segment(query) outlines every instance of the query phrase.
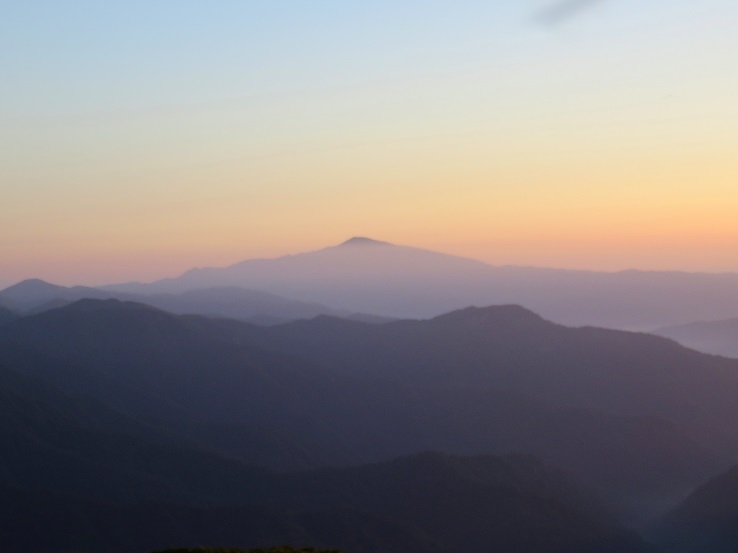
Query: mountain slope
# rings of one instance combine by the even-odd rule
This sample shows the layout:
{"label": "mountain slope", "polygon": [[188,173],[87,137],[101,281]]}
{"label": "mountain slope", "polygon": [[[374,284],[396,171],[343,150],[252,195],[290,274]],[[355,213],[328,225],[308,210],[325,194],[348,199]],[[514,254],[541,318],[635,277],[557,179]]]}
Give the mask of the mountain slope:
{"label": "mountain slope", "polygon": [[1,325],[14,320],[20,316],[11,310],[0,305],[0,325]]}
{"label": "mountain slope", "polygon": [[730,357],[738,357],[738,319],[733,318],[728,320],[707,322],[700,322],[657,329],[652,333],[675,340],[685,346],[702,352]]}
{"label": "mountain slope", "polygon": [[28,279],[0,291],[0,300],[8,303],[23,312],[39,308],[48,303],[50,308],[60,306],[55,302],[70,302],[85,298],[104,299],[111,297],[111,293],[94,288],[82,286],[69,287],[59,286],[37,279]]}
{"label": "mountain slope", "polygon": [[[442,420],[432,418],[440,427],[455,419],[460,443],[468,435],[466,446],[485,443],[514,444],[588,476],[617,493],[626,490],[657,490],[677,497],[711,473],[738,460],[738,406],[738,362],[689,351],[673,342],[650,335],[592,328],[567,328],[549,322],[515,305],[489,308],[469,308],[427,321],[398,321],[374,327],[326,317],[264,329],[232,327],[233,338],[293,355],[359,378],[390,379],[412,389],[422,385],[437,390],[436,400],[444,406],[433,411],[446,414]],[[500,390],[564,409],[539,409],[540,417],[531,417],[532,408],[495,409],[490,401]],[[546,440],[546,419],[554,426],[556,439]],[[505,420],[516,421],[516,431],[505,431]],[[646,504],[645,499],[634,498],[633,506]],[[620,444],[620,448],[609,449],[607,444]],[[576,461],[571,455],[575,449],[579,452]],[[578,441],[575,428],[583,433]],[[524,438],[535,436],[535,444]],[[622,417],[618,425],[612,417]]]}
{"label": "mountain slope", "polygon": [[512,390],[563,405],[597,409],[624,415],[657,415],[684,425],[707,443],[717,440],[721,443],[738,443],[738,431],[732,421],[738,420],[738,409],[733,398],[738,397],[738,361],[706,355],[684,348],[669,340],[645,334],[593,328],[569,328],[552,323],[516,305],[459,310],[427,321],[399,321],[376,326],[327,318],[292,323],[268,329],[241,326],[241,338],[249,343],[287,353],[355,376],[392,379],[407,384],[422,381],[444,387],[454,385]]}
{"label": "mountain slope", "polygon": [[[613,333],[621,342],[610,344],[612,363],[602,372],[598,366],[600,341],[589,342],[587,332],[557,327],[522,309],[513,307],[456,312],[432,321],[402,321],[377,325],[327,318],[265,329],[234,321],[172,315],[144,306],[124,302],[87,300],[56,310],[22,319],[0,329],[0,356],[19,369],[53,382],[71,392],[88,394],[139,420],[165,426],[224,453],[278,469],[370,462],[431,449],[461,454],[531,452],[574,473],[618,501],[630,493],[637,508],[644,503],[639,495],[680,493],[723,466],[708,446],[725,441],[704,442],[678,421],[628,407],[642,376],[619,375],[621,363],[638,372],[642,334]],[[593,396],[586,403],[545,384],[560,379],[560,388],[613,395],[625,404],[609,413],[606,397]],[[683,350],[668,341],[649,338],[676,348],[677,363]],[[661,374],[650,374],[656,387]],[[728,418],[722,423],[735,431]],[[597,388],[586,380],[596,378]]]}
{"label": "mountain slope", "polygon": [[[350,311],[392,316],[402,316],[414,313],[417,306],[425,301],[424,285],[434,282],[442,286],[457,276],[481,278],[489,267],[480,262],[418,249],[398,246],[366,239],[352,239],[338,246],[307,253],[288,256],[272,260],[260,259],[245,261],[223,269],[193,269],[176,279],[168,279],[149,285],[115,286],[110,289],[137,293],[178,292],[200,288],[231,286],[251,288],[312,302],[317,302]],[[457,307],[457,299],[439,297],[443,310]],[[413,286],[420,293],[408,294],[408,289]],[[395,308],[386,309],[392,302]]]}
{"label": "mountain slope", "polygon": [[349,469],[315,471],[306,478],[288,479],[286,483],[298,504],[328,501],[374,512],[381,509],[385,515],[422,529],[442,542],[454,545],[455,550],[474,552],[491,550],[543,552],[568,551],[595,552],[640,551],[649,549],[636,535],[624,532],[593,502],[583,495],[564,477],[532,458],[516,456],[504,457],[481,456],[464,458],[432,453],[426,453],[373,465]]}
{"label": "mountain slope", "polygon": [[337,546],[365,553],[392,551],[415,553],[463,549],[475,553],[498,545],[511,552],[579,551],[637,553],[649,550],[638,537],[623,530],[568,481],[532,458],[494,457],[459,458],[430,453],[371,466],[276,475],[199,450],[154,429],[144,428],[94,403],[66,396],[53,388],[8,370],[0,370],[0,434],[4,448],[0,463],[0,546],[3,550],[34,553],[84,548],[92,552],[142,550],[175,544],[254,546],[290,542],[320,547]]}
{"label": "mountain slope", "polygon": [[264,472],[201,450],[191,442],[165,432],[139,424],[99,404],[83,398],[67,396],[55,388],[6,369],[0,369],[0,397],[2,404],[0,415],[0,434],[4,448],[0,463],[0,484],[38,492],[51,491],[106,501],[140,501],[148,499],[178,501],[222,501],[229,496],[232,500],[253,489],[266,478]]}
{"label": "mountain slope", "polygon": [[[533,460],[514,458],[485,458],[463,459],[428,454],[373,466],[285,476],[263,499],[274,506],[245,505],[193,506],[152,503],[117,505],[94,503],[69,496],[1,488],[0,510],[6,523],[0,530],[0,547],[20,553],[34,553],[84,548],[89,551],[133,551],[160,548],[173,544],[186,545],[209,544],[249,547],[291,543],[320,547],[337,547],[361,553],[466,551],[476,553],[492,549],[518,553],[551,553],[565,551],[584,553],[646,553],[652,550],[640,538],[611,522],[565,481]],[[46,529],[42,533],[30,531],[40,525]]]}
{"label": "mountain slope", "polygon": [[[232,434],[281,436],[298,451],[305,435],[311,451],[335,462],[361,462],[391,450],[396,455],[412,451],[404,436],[389,435],[385,429],[396,425],[421,431],[404,405],[413,403],[398,385],[380,381],[370,384],[340,375],[286,355],[235,343],[220,335],[218,322],[200,317],[179,317],[145,306],[113,300],[83,300],[66,307],[21,319],[0,329],[0,358],[8,359],[18,368],[75,392],[91,394],[124,413],[157,424],[196,427],[198,439],[203,437],[203,429],[216,425],[216,433],[231,427]],[[377,414],[375,401],[387,403],[387,410]],[[363,443],[354,438],[363,435]]]}
{"label": "mountain slope", "polygon": [[695,553],[708,551],[712,553],[732,553],[738,550],[738,466],[715,478],[699,487],[677,508],[661,522],[656,532],[660,543],[669,551],[677,553]]}
{"label": "mountain slope", "polygon": [[84,398],[70,397],[49,386],[5,369],[0,369],[0,438],[4,444],[0,464],[0,550],[26,552],[83,550],[92,551],[135,551],[178,544],[227,543],[247,546],[270,545],[292,541],[316,546],[339,545],[370,553],[386,550],[416,552],[445,550],[421,532],[374,515],[344,510],[294,512],[287,500],[281,509],[259,507],[283,487],[276,475],[200,450],[184,440],[141,425]]}
{"label": "mountain slope", "polygon": [[734,316],[738,311],[738,275],[627,271],[608,273],[488,265],[478,261],[421,249],[356,237],[337,246],[280,258],[247,260],[228,267],[193,269],[176,278],[167,279],[150,284],[113,285],[110,289],[132,293],[168,293],[217,286],[237,286],[256,289],[304,301],[321,303],[339,309],[406,318],[430,317],[471,305],[519,303],[559,323],[641,329],[677,324],[697,318],[712,319]]}
{"label": "mountain slope", "polygon": [[[238,287],[213,287],[174,294],[133,294],[113,290],[80,286],[70,287],[59,286],[36,279],[24,281],[0,291],[0,310],[3,302],[26,314],[36,314],[61,307],[82,299],[117,299],[123,301],[134,301],[177,314],[199,314],[209,316],[225,317],[263,324],[274,324],[323,315],[354,318],[371,321],[373,316],[334,309],[318,303],[293,300],[265,292]],[[4,315],[0,312],[0,323]]]}
{"label": "mountain slope", "polygon": [[136,301],[176,314],[198,314],[225,317],[240,320],[250,320],[257,317],[271,317],[282,322],[298,319],[307,319],[322,315],[344,316],[351,314],[334,309],[321,304],[291,300],[276,295],[238,287],[222,287],[187,291],[177,294],[159,294],[135,297]]}

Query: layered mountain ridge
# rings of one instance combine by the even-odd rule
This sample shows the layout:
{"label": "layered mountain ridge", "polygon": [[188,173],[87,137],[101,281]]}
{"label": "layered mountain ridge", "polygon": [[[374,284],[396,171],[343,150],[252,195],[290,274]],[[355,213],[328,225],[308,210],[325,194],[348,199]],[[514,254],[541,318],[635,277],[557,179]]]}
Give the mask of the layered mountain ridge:
{"label": "layered mountain ridge", "polygon": [[59,552],[74,549],[114,552],[144,551],[176,544],[227,543],[233,546],[265,546],[287,540],[317,547],[343,547],[359,553],[378,553],[389,550],[401,553],[446,552],[463,547],[469,551],[485,551],[491,544],[512,552],[553,552],[573,548],[584,552],[645,553],[651,550],[640,538],[622,529],[565,479],[533,458],[489,457],[464,458],[430,452],[371,466],[280,475],[223,457],[151,427],[145,427],[99,404],[81,402],[44,383],[0,368],[0,396],[3,400],[0,430],[6,448],[0,462],[0,509],[4,522],[0,531],[0,548],[18,553]]}
{"label": "layered mountain ridge", "polygon": [[[526,267],[496,266],[472,259],[356,236],[336,246],[272,259],[251,259],[221,268],[195,268],[179,276],[147,284],[133,283],[104,286],[99,288],[79,287],[64,289],[50,285],[39,291],[39,284],[23,283],[26,291],[36,290],[35,308],[60,307],[58,300],[73,301],[85,297],[126,299],[146,303],[181,314],[190,313],[231,317],[269,324],[324,314],[346,316],[356,313],[388,318],[428,318],[471,305],[520,304],[558,323],[578,326],[587,325],[636,330],[645,330],[688,323],[697,319],[714,320],[738,316],[738,275],[668,272],[626,271],[611,273]],[[13,308],[13,299],[21,291],[12,287],[0,293],[0,301]],[[58,302],[43,306],[38,296]]]}
{"label": "layered mountain ridge", "polygon": [[731,461],[736,440],[736,362],[700,355],[661,338],[625,332],[559,327],[518,306],[465,309],[426,321],[399,321],[377,325],[324,317],[266,328],[223,319],[172,315],[147,306],[115,300],[84,300],[66,307],[19,319],[0,328],[0,360],[73,393],[88,394],[141,421],[162,425],[223,453],[282,469],[371,462],[430,449],[460,454],[530,452],[575,473],[614,500],[633,501],[641,494],[661,496],[682,493]]}
{"label": "layered mountain ridge", "polygon": [[[299,544],[358,551],[486,551],[490,546],[525,553],[650,551],[649,547],[619,524],[641,524],[677,504],[698,485],[738,462],[738,360],[699,353],[661,336],[592,326],[592,322],[642,329],[655,322],[683,322],[702,313],[734,310],[735,275],[695,275],[675,273],[598,273],[493,266],[454,256],[357,237],[336,246],[272,260],[250,260],[222,269],[198,269],[154,284],[96,288],[57,286],[33,279],[0,291],[0,366],[0,395],[4,398],[0,429],[12,448],[0,461],[0,487],[22,507],[15,510],[7,501],[1,506],[20,528],[55,519],[44,503],[71,505],[70,532],[52,532],[65,549],[116,550],[110,539],[149,515],[169,538],[148,527],[122,541],[119,549],[167,547],[173,543],[225,543],[242,546],[271,545],[280,534]],[[653,536],[670,551],[691,553],[731,503],[730,474],[696,492],[661,526],[672,531]],[[53,542],[35,543],[10,530],[0,538],[13,551],[53,550]],[[673,532],[676,519],[700,521],[692,534]],[[733,544],[726,529],[711,543]]]}
{"label": "layered mountain ridge", "polygon": [[558,323],[644,330],[693,321],[697,318],[727,318],[738,314],[738,275],[667,272],[625,271],[614,273],[491,265],[472,259],[360,237],[355,237],[337,246],[271,259],[246,260],[227,267],[193,269],[176,278],[169,278],[149,284],[136,283],[106,287],[111,290],[133,293],[170,293],[211,287],[234,286],[250,288],[305,301],[321,303],[333,308],[397,318],[426,318],[471,305],[520,304]]}

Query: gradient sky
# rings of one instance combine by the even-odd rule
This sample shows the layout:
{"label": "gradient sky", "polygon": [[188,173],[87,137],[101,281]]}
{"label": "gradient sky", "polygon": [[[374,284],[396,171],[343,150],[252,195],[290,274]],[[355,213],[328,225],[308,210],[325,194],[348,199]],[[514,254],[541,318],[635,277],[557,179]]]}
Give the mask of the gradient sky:
{"label": "gradient sky", "polygon": [[625,268],[738,271],[738,2],[731,0],[602,0],[552,25],[535,16],[554,3],[544,0],[376,0],[369,2],[314,0],[129,0],[122,2],[56,0],[0,1],[0,286],[33,276],[64,284],[153,279],[177,274],[193,266],[222,265],[257,256],[274,256],[332,245],[356,234],[478,258],[493,263],[616,270]]}

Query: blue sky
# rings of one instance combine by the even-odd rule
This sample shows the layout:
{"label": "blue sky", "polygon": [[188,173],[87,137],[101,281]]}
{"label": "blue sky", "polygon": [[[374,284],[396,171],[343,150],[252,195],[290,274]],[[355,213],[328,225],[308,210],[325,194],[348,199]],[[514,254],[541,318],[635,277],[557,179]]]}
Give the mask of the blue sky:
{"label": "blue sky", "polygon": [[[531,55],[540,55],[536,43],[548,39],[554,49],[593,33],[592,49],[609,56],[636,46],[646,55],[659,46],[678,47],[687,42],[692,50],[701,50],[700,40],[708,43],[734,23],[738,9],[728,1],[658,0],[645,3],[626,0],[602,0],[580,15],[552,29],[535,24],[532,17],[551,2],[533,0],[484,2],[378,1],[364,3],[331,1],[220,1],[164,0],[120,2],[33,0],[29,2],[4,2],[2,24],[3,73],[6,77],[2,93],[3,117],[37,119],[173,107],[196,108],[191,104],[234,100],[261,94],[295,94],[353,85],[369,86],[378,81],[437,75],[520,61]],[[559,59],[556,65],[566,65],[577,60]],[[596,35],[606,35],[606,44],[596,40]]]}

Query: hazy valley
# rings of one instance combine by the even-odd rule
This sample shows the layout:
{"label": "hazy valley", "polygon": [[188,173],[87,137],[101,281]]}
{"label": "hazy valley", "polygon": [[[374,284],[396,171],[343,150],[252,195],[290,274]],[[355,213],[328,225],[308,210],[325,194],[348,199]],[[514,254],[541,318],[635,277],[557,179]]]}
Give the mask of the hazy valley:
{"label": "hazy valley", "polygon": [[[499,269],[439,254],[355,239],[336,248],[304,255],[298,272],[293,258],[242,264],[261,266],[273,284],[266,293],[255,289],[251,269],[223,270],[228,279],[181,278],[195,289],[177,290],[179,281],[107,288],[63,287],[29,280],[0,292],[0,349],[4,442],[7,445],[0,468],[4,512],[8,522],[0,539],[3,549],[23,552],[86,550],[136,553],[175,545],[337,547],[353,552],[489,551],[490,548],[514,552],[700,551],[697,538],[680,538],[691,526],[673,521],[691,518],[694,536],[714,528],[704,518],[732,516],[730,485],[715,499],[697,487],[738,464],[738,361],[696,352],[657,335],[587,326],[561,326],[520,305],[509,304],[517,297],[525,306],[574,284],[562,281],[583,276],[536,269]],[[466,307],[470,269],[487,279],[488,296],[507,299],[506,305]],[[452,304],[458,309],[425,319],[399,319],[410,304],[428,311]],[[500,285],[497,272],[530,271],[513,291]],[[643,323],[663,315],[655,301],[629,314]],[[709,294],[671,303],[671,313],[680,313],[702,298],[705,311],[711,308]],[[617,275],[586,274],[590,281],[616,286]],[[391,300],[407,293],[415,278],[421,285],[406,303]],[[679,277],[696,291],[708,276]],[[274,295],[304,285],[301,300]],[[728,530],[704,538],[734,545]],[[341,300],[361,288],[367,293],[354,303]],[[26,530],[40,521],[48,530],[39,535]],[[603,317],[616,318],[615,301],[610,312],[601,304]],[[644,274],[642,281],[676,277]]]}

